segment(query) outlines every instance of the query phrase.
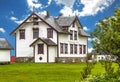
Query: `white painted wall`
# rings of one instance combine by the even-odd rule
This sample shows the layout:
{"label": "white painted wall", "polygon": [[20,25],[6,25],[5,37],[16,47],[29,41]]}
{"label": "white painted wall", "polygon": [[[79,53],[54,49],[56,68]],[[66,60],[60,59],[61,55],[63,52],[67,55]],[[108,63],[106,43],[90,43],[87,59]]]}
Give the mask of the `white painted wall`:
{"label": "white painted wall", "polygon": [[10,50],[0,50],[0,62],[10,62]]}
{"label": "white painted wall", "polygon": [[[87,54],[79,54],[79,44],[84,45],[86,45],[86,53],[87,53],[87,37],[83,37],[77,34],[78,38],[77,36],[77,40],[74,40],[74,34],[73,36],[73,40],[70,40],[70,35],[60,34],[59,35],[59,57],[86,57],[87,55]],[[61,54],[60,51],[60,43],[67,43],[68,45],[68,54]],[[77,44],[77,54],[70,54],[70,44]],[[79,29],[76,23],[74,28],[73,26],[72,28],[72,24],[69,28],[69,32],[70,30],[77,31],[78,34],[78,29]],[[74,52],[74,49],[73,50]],[[82,48],[82,50],[83,50],[83,49]]]}
{"label": "white painted wall", "polygon": [[[17,31],[16,36],[16,57],[33,57],[33,48],[31,47],[29,47],[31,43],[35,41],[35,39],[33,39],[33,28],[39,28],[39,37],[46,38],[47,38],[47,28],[51,28],[49,26],[40,20],[38,21],[40,21],[39,24],[40,25],[32,25],[34,24],[29,22],[31,21],[27,21],[24,25],[22,25],[20,29],[25,29],[25,39],[19,39],[19,30]],[[56,43],[57,43],[57,33],[54,29],[53,32],[53,38],[49,38]]]}
{"label": "white painted wall", "polygon": [[[47,45],[40,41],[41,42],[39,42],[36,44],[35,45],[35,61],[36,63],[43,62],[47,62]],[[44,44],[44,54],[38,54],[38,45],[37,44]],[[38,59],[41,57],[42,57],[42,60]]]}
{"label": "white painted wall", "polygon": [[55,56],[57,53],[57,51],[56,46],[49,46],[49,62],[55,62]]}

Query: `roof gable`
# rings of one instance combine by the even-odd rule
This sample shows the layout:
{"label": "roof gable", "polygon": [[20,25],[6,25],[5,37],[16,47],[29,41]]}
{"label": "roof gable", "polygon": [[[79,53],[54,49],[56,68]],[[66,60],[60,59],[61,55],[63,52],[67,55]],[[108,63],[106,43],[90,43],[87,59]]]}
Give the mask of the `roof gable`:
{"label": "roof gable", "polygon": [[36,39],[31,45],[30,43],[30,48],[32,46],[39,41],[41,41],[48,45],[49,46],[57,46],[57,44],[53,42],[53,41],[48,38],[40,38]]}

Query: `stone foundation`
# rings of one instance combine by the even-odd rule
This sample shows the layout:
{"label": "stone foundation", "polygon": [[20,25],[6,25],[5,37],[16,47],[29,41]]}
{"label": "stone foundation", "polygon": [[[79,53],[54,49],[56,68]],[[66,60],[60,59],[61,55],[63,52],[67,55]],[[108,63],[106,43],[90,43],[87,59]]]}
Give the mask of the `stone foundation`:
{"label": "stone foundation", "polygon": [[64,63],[72,63],[85,62],[86,60],[86,58],[84,57],[58,57],[60,58],[55,58],[56,63],[57,62]]}
{"label": "stone foundation", "polygon": [[16,57],[16,62],[34,62],[34,57]]}

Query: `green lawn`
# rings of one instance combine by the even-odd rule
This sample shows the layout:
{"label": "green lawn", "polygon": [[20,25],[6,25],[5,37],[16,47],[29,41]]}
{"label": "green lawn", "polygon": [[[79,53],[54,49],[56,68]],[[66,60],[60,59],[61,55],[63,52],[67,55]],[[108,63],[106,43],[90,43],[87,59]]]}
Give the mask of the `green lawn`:
{"label": "green lawn", "polygon": [[[84,63],[70,64],[54,63],[48,63],[50,64],[44,63],[41,64],[37,63],[11,63],[13,64],[5,65],[0,65],[0,82],[75,82],[80,81],[80,77],[81,77],[80,73],[85,65]],[[99,74],[104,72],[104,68],[102,67],[100,63],[96,64],[94,69],[92,70],[92,74],[95,75],[99,73]]]}

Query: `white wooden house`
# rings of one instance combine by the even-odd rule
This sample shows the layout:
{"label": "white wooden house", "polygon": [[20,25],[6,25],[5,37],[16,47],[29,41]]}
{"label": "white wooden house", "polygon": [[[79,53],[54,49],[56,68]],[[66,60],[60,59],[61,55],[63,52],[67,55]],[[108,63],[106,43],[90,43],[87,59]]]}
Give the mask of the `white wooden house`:
{"label": "white wooden house", "polygon": [[9,43],[5,38],[0,38],[0,63],[9,63],[10,61],[10,50],[13,49],[11,45]]}
{"label": "white wooden house", "polygon": [[12,36],[13,34],[16,38],[16,61],[21,62],[29,61],[38,62],[77,62],[84,61],[86,57],[87,53],[87,48],[88,44],[87,43],[89,35],[83,29],[77,16],[73,16],[65,17],[61,16],[55,17],[51,17],[49,12],[45,15],[38,14],[33,12],[28,18],[15,29],[11,33]]}

